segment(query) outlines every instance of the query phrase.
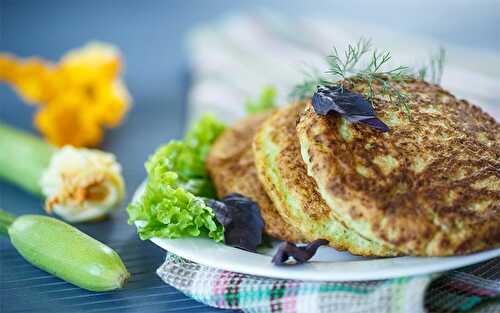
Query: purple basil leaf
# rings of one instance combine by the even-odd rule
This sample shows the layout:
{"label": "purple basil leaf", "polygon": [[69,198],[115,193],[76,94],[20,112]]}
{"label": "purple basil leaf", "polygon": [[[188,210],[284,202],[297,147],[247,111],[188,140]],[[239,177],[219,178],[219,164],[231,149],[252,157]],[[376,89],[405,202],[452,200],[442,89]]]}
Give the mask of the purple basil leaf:
{"label": "purple basil leaf", "polygon": [[363,95],[348,90],[348,89],[333,85],[319,85],[312,98],[312,104],[316,113],[322,115],[327,115],[333,112],[337,112],[347,119],[349,122],[354,123],[362,122],[380,131],[388,131],[389,129],[385,124],[376,117],[371,102],[366,99]]}
{"label": "purple basil leaf", "polygon": [[390,129],[387,125],[377,118],[367,118],[369,119],[365,119],[358,121],[361,123],[367,124],[369,126],[378,130],[382,132],[386,132],[390,130]]}
{"label": "purple basil leaf", "polygon": [[330,241],[323,239],[318,239],[306,245],[298,246],[293,243],[289,242],[283,242],[279,247],[272,259],[272,263],[276,265],[281,265],[285,264],[290,257],[296,260],[296,264],[298,264],[306,262],[314,256],[318,248],[322,245],[327,245]]}
{"label": "purple basil leaf", "polygon": [[262,235],[264,224],[258,205],[249,198],[237,193],[231,193],[219,201],[215,200],[208,200],[207,205],[213,209],[216,218],[224,227],[224,243],[227,245],[253,252],[256,252],[256,248],[262,241]]}
{"label": "purple basil leaf", "polygon": [[294,245],[293,244],[288,242],[284,242],[282,243],[281,243],[277,250],[272,259],[272,263],[276,265],[281,265],[285,263],[289,258],[290,254],[289,256],[288,252],[287,252],[290,248],[286,246],[290,244]]}

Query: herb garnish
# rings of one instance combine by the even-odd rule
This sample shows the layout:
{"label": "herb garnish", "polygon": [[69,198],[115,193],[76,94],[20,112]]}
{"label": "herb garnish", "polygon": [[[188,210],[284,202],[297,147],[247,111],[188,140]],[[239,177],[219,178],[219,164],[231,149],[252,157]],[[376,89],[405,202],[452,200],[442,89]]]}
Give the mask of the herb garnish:
{"label": "herb garnish", "polygon": [[207,204],[213,211],[218,222],[224,226],[224,243],[227,245],[253,252],[256,252],[256,247],[262,243],[262,236],[264,224],[258,205],[249,198],[237,193],[230,193],[219,201],[217,200],[208,200]]}
{"label": "herb garnish", "polygon": [[354,45],[348,45],[347,50],[342,54],[334,47],[331,55],[326,58],[329,65],[329,70],[323,76],[316,72],[312,73],[306,73],[306,77],[303,82],[295,86],[289,96],[293,99],[303,99],[311,97],[317,90],[318,86],[336,86],[344,89],[344,82],[354,87],[358,81],[366,82],[367,86],[367,90],[364,96],[372,103],[376,94],[375,83],[381,86],[380,93],[389,97],[396,105],[400,107],[408,114],[410,114],[408,103],[410,95],[393,86],[391,82],[399,82],[415,78],[422,80],[427,80],[435,84],[440,84],[444,70],[446,58],[446,53],[445,49],[441,47],[438,52],[431,55],[429,63],[416,70],[405,66],[400,66],[387,69],[392,56],[389,52],[382,52],[372,48],[371,41],[367,39],[362,38]]}
{"label": "herb garnish", "polygon": [[298,264],[306,262],[314,256],[318,248],[323,245],[328,245],[329,241],[324,239],[318,239],[306,245],[298,246],[293,243],[289,242],[283,242],[279,247],[272,259],[272,263],[276,265],[284,265],[288,260],[291,257],[296,260],[296,264]]}
{"label": "herb garnish", "polygon": [[335,86],[322,86],[320,85],[312,98],[312,104],[316,113],[322,115],[327,115],[332,112],[336,112],[339,113],[346,118],[349,122],[354,123],[360,122],[366,124],[371,127],[383,132],[386,132],[390,130],[388,126],[376,117],[370,102],[365,99],[361,94],[352,92],[346,89]]}
{"label": "herb garnish", "polygon": [[[408,112],[409,111],[408,104],[409,95],[392,86],[391,82],[398,82],[413,78],[407,66],[400,66],[387,69],[388,64],[392,57],[389,52],[382,52],[372,48],[371,41],[362,38],[354,45],[349,44],[346,51],[342,54],[334,47],[333,52],[327,59],[329,65],[328,76],[312,75],[294,88],[290,95],[296,99],[302,99],[311,97],[319,85],[328,86],[334,86],[343,90],[345,83],[349,83],[354,86],[357,81],[364,81],[367,85],[367,90],[364,95],[371,103],[376,95],[375,83],[381,85],[380,93],[387,96],[399,106]],[[368,62],[364,62],[367,56],[369,58]]]}
{"label": "herb garnish", "polygon": [[430,70],[430,82],[436,84],[440,84],[444,70],[444,66],[446,59],[446,50],[441,46],[438,52],[431,55],[430,58],[429,64],[421,67],[417,72],[417,77],[422,80],[427,80],[429,72]]}

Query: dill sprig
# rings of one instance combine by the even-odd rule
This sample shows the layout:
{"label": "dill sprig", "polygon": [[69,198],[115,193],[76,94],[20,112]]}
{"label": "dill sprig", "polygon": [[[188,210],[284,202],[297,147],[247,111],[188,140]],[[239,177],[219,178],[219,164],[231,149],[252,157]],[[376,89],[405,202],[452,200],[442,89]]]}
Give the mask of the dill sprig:
{"label": "dill sprig", "polygon": [[444,48],[440,46],[439,52],[432,57],[431,60],[431,77],[432,81],[436,84],[440,84],[444,70],[444,66],[446,59],[446,52]]}
{"label": "dill sprig", "polygon": [[[369,52],[371,48],[371,41],[363,38],[358,41],[356,45],[349,44],[346,51],[345,49],[343,59],[335,46],[333,49],[333,54],[327,57],[330,68],[327,72],[337,79],[347,79],[347,76],[356,73],[357,66],[363,57]],[[365,70],[368,70],[369,68],[374,66],[379,67],[378,60],[373,63],[373,59]]]}
{"label": "dill sprig", "polygon": [[293,100],[300,100],[312,95],[316,90],[319,85],[328,85],[332,83],[329,80],[322,78],[318,72],[310,73],[312,72],[304,72],[305,77],[302,82],[294,86],[294,87],[288,96]]}
{"label": "dill sprig", "polygon": [[442,76],[444,71],[444,67],[446,60],[446,50],[441,46],[438,51],[430,56],[429,64],[422,66],[417,72],[417,77],[422,80],[428,80],[435,84],[441,84]]}
{"label": "dill sprig", "polygon": [[366,81],[367,85],[367,91],[365,95],[368,100],[372,102],[376,94],[375,83],[380,85],[381,94],[386,95],[399,106],[409,113],[408,103],[409,95],[394,87],[391,82],[407,80],[411,77],[408,66],[400,66],[389,68],[389,63],[392,57],[390,53],[373,49],[370,40],[362,38],[354,45],[349,44],[345,51],[341,54],[334,46],[333,53],[326,58],[330,69],[323,76],[316,74],[311,75],[300,84],[295,87],[291,93],[291,97],[298,99],[303,99],[311,96],[316,90],[318,85],[333,85],[343,89],[342,80],[354,84],[359,80]]}

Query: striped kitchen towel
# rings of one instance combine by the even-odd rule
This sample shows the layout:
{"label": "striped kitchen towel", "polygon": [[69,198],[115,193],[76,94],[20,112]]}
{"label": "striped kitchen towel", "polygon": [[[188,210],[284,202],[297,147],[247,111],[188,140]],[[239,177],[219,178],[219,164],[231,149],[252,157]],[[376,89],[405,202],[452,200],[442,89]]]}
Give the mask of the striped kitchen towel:
{"label": "striped kitchen towel", "polygon": [[[263,86],[272,85],[277,89],[279,103],[286,103],[288,94],[292,87],[303,79],[305,70],[312,68],[321,70],[326,68],[325,57],[334,45],[340,49],[362,37],[372,38],[374,45],[392,51],[394,63],[418,66],[428,59],[431,52],[443,45],[447,50],[448,60],[442,82],[445,87],[457,95],[480,105],[498,119],[500,115],[499,103],[500,95],[500,55],[439,42],[414,35],[410,36],[371,26],[363,26],[358,21],[353,22],[303,16],[290,19],[267,12],[251,15],[230,16],[215,24],[202,26],[191,34],[189,41],[192,79],[192,84],[188,97],[188,124],[199,117],[204,112],[213,112],[221,119],[229,123],[244,116],[244,104],[247,99],[258,96]],[[477,265],[439,275],[428,275],[380,281],[360,282],[313,282],[273,279],[225,271],[190,262],[169,253],[165,262],[157,271],[163,280],[193,298],[208,305],[220,308],[239,309],[245,312],[296,312],[387,313],[406,312],[410,313],[435,312],[500,312],[500,304],[494,299],[500,295],[500,258]],[[470,60],[474,54],[475,68],[465,67],[464,60]]]}
{"label": "striped kitchen towel", "polygon": [[313,282],[276,279],[249,275],[221,270],[191,262],[168,252],[165,263],[156,271],[162,280],[192,298],[213,307],[229,309],[238,309],[250,313],[328,313],[332,312],[347,313],[415,313],[468,312],[485,313],[500,312],[500,258],[493,259],[480,264],[449,272],[442,275],[425,275],[377,281],[359,282]]}

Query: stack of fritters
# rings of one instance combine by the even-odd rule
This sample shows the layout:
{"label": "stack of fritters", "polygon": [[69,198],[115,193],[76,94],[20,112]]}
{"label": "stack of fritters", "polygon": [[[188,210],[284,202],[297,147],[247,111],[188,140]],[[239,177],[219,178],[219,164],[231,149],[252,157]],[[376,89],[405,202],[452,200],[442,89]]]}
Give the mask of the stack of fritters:
{"label": "stack of fritters", "polygon": [[265,232],[271,236],[283,240],[294,242],[305,241],[296,227],[286,223],[277,211],[266,193],[263,189],[257,177],[256,168],[252,148],[252,142],[255,134],[260,125],[269,117],[274,113],[272,111],[256,114],[239,121],[234,126],[224,131],[214,144],[210,152],[206,163],[207,169],[215,184],[218,196],[221,198],[230,193],[235,192],[242,194],[252,199],[258,203],[263,218],[265,222]]}
{"label": "stack of fritters", "polygon": [[[280,239],[296,242],[306,242],[321,238],[329,240],[332,247],[359,255],[372,256],[410,255],[433,256],[463,254],[500,246],[500,125],[491,117],[466,101],[459,100],[438,86],[415,80],[399,83],[393,86],[410,95],[408,102],[409,112],[398,106],[375,87],[373,105],[378,117],[391,128],[390,132],[382,133],[363,124],[350,124],[336,113],[325,116],[316,114],[310,102],[296,103],[271,112],[253,116],[237,123],[219,138],[210,153],[207,164],[220,196],[233,192],[239,192],[255,200],[260,206],[268,234]],[[358,81],[351,91],[365,93],[367,85]]]}

